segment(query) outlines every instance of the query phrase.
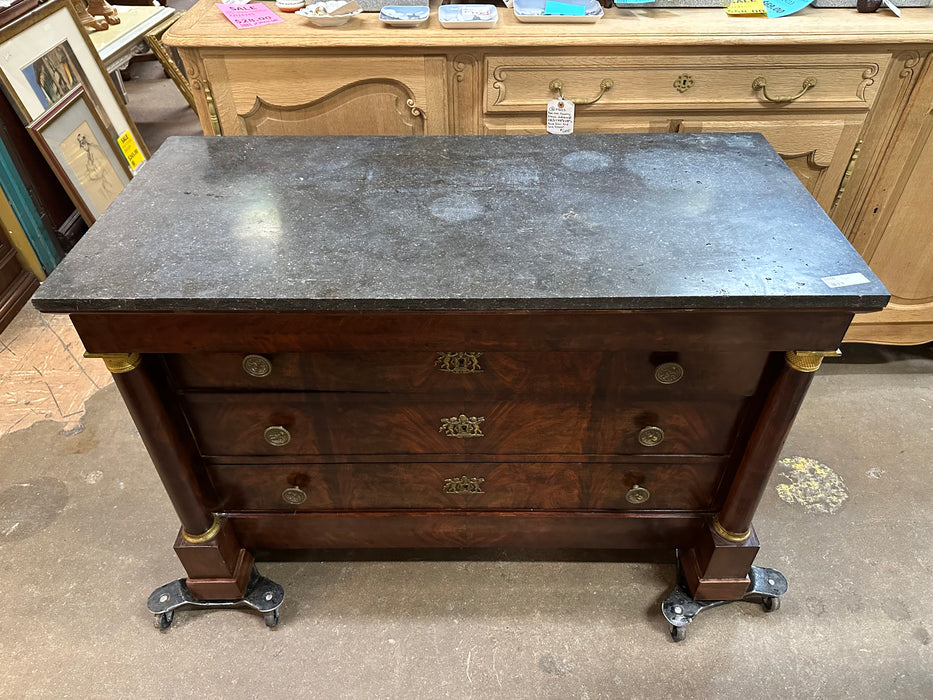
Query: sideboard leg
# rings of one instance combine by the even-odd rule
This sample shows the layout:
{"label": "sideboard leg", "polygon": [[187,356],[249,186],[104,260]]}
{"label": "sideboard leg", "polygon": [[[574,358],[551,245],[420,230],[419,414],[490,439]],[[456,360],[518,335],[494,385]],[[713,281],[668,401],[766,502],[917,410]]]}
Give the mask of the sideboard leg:
{"label": "sideboard leg", "polygon": [[235,600],[243,597],[249,581],[254,559],[252,554],[241,547],[234,531],[224,519],[214,516],[214,525],[203,534],[192,535],[182,528],[175,541],[174,549],[187,574],[187,588],[195,598],[205,600]]}
{"label": "sideboard leg", "polygon": [[271,628],[277,626],[279,619],[279,609],[284,599],[284,590],[280,585],[261,575],[254,566],[249,569],[249,577],[242,597],[235,600],[202,600],[192,595],[187,579],[179,579],[156,589],[149,597],[147,604],[149,611],[155,615],[156,626],[163,630],[171,626],[176,610],[188,609],[250,608],[263,614],[266,625]]}
{"label": "sideboard leg", "polygon": [[747,584],[741,598],[726,600],[698,600],[692,596],[686,582],[683,569],[678,566],[678,582],[674,589],[662,604],[662,612],[668,623],[670,636],[676,643],[686,638],[687,627],[698,614],[706,610],[739,601],[761,604],[766,612],[774,612],[780,608],[780,597],[787,592],[787,580],[780,572],[769,568],[751,566],[746,580]]}

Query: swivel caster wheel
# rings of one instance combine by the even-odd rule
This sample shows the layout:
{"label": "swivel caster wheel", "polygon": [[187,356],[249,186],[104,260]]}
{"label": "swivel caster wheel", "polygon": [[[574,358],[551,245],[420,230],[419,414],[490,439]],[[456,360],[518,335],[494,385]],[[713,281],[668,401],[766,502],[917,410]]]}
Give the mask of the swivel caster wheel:
{"label": "swivel caster wheel", "polygon": [[156,627],[162,630],[168,629],[172,624],[174,616],[174,610],[169,610],[155,616],[155,623]]}
{"label": "swivel caster wheel", "polygon": [[278,625],[279,621],[279,612],[277,608],[269,612],[264,613],[264,619],[266,626],[270,628],[274,628]]}
{"label": "swivel caster wheel", "polygon": [[686,627],[679,627],[674,625],[670,625],[670,634],[671,638],[674,642],[678,642],[683,641],[686,637],[687,630]]}
{"label": "swivel caster wheel", "polygon": [[779,610],[781,606],[781,597],[766,597],[762,602],[762,606],[765,612],[768,613],[775,612]]}

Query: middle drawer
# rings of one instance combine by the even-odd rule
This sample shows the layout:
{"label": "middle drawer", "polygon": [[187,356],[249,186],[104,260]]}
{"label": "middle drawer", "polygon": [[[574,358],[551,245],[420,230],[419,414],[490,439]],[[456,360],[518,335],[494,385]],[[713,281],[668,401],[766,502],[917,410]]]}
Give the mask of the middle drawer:
{"label": "middle drawer", "polygon": [[727,454],[734,440],[744,399],[709,401],[558,401],[498,400],[480,397],[462,398],[401,398],[383,394],[321,393],[246,394],[188,393],[181,398],[201,454],[207,457],[281,457],[296,454],[312,462],[315,455],[389,456],[394,455],[469,455]]}

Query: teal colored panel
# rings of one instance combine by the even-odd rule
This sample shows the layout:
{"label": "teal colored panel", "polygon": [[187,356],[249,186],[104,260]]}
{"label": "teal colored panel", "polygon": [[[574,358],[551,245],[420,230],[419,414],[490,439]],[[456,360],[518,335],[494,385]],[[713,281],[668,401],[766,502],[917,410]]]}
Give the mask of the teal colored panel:
{"label": "teal colored panel", "polygon": [[4,144],[0,141],[0,187],[11,206],[44,271],[48,274],[55,268],[61,258],[47,232],[23,182]]}

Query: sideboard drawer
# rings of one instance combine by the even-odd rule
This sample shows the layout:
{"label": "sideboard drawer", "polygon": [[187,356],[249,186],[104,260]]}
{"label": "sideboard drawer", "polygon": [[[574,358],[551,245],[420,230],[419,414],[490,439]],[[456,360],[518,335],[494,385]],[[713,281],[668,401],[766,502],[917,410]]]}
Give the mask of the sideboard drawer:
{"label": "sideboard drawer", "polygon": [[670,464],[497,463],[339,464],[313,465],[220,465],[210,468],[211,479],[217,491],[221,510],[296,511],[416,509],[537,510],[702,510],[711,508],[726,460],[696,459]]}
{"label": "sideboard drawer", "polygon": [[563,402],[501,401],[481,397],[401,400],[382,394],[319,394],[244,394],[188,393],[182,399],[200,451],[206,457],[240,456],[255,457],[361,455],[430,455],[701,454],[725,454],[735,438],[737,420],[746,400],[658,402],[639,401],[621,402],[567,401]]}
{"label": "sideboard drawer", "polygon": [[[799,54],[714,54],[618,56],[614,55],[486,56],[485,112],[489,113],[530,111],[544,113],[547,101],[558,95],[550,88],[553,79],[562,82],[564,96],[570,100],[591,99],[599,95],[602,82],[609,79],[613,84],[595,104],[586,106],[585,111],[683,109],[842,109],[867,111],[875,97],[875,78],[886,66],[890,56],[882,53],[848,54]],[[804,81],[812,78],[816,83],[790,104],[773,102],[765,97],[782,98],[796,95],[804,90]],[[765,79],[765,90],[752,87],[759,78]]]}
{"label": "sideboard drawer", "polygon": [[684,352],[483,352],[458,350],[453,352],[409,351],[396,352],[238,353],[201,353],[164,355],[176,387],[187,390],[224,389],[266,391],[314,391],[413,392],[530,393],[617,395],[648,393],[661,399],[688,396],[749,396],[756,391],[768,353],[758,351]]}

